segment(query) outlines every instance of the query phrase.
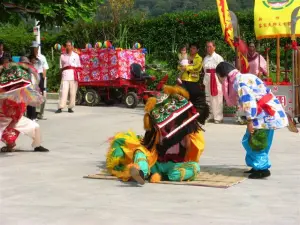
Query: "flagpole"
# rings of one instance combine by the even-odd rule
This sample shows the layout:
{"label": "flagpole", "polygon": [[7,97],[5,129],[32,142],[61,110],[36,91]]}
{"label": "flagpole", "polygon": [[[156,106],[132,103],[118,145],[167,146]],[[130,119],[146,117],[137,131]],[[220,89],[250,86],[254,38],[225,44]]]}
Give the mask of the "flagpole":
{"label": "flagpole", "polygon": [[240,53],[238,48],[238,44],[239,44],[238,38],[236,38],[234,42],[235,46],[235,51],[236,55],[235,66],[240,72],[241,70],[241,64]]}
{"label": "flagpole", "polygon": [[292,51],[292,79],[293,87],[292,85],[293,95],[293,102],[294,104],[293,117],[298,117],[298,121],[300,124],[300,103],[299,105],[300,99],[300,50],[297,45],[296,32],[296,30],[297,22],[300,21],[300,17],[298,17],[299,11],[300,13],[300,6],[296,8],[295,8],[291,16],[291,31]]}
{"label": "flagpole", "polygon": [[260,40],[258,40],[258,45],[257,43],[258,51],[258,61],[259,59],[258,64],[258,77],[261,78],[262,78],[261,71],[261,53],[260,55],[261,49]]}
{"label": "flagpole", "polygon": [[267,46],[265,51],[266,55],[267,63],[267,81],[269,82],[270,71],[270,67],[269,52],[269,47]]}
{"label": "flagpole", "polygon": [[40,32],[40,28],[39,24],[38,26],[39,22],[38,20],[35,20],[35,26],[37,29],[36,41],[39,45],[39,49],[38,50],[39,54],[41,54],[41,43]]}
{"label": "flagpole", "polygon": [[276,83],[279,83],[280,81],[280,72],[281,74],[280,67],[280,38],[281,37],[277,36],[277,46],[276,50],[277,54],[277,59],[276,74]]}

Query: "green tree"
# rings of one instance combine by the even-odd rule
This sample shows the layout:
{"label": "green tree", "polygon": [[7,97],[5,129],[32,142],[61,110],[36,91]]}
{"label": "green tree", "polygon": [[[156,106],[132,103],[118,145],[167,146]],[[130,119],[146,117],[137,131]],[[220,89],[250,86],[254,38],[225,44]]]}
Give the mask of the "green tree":
{"label": "green tree", "polygon": [[[138,9],[146,11],[149,15],[154,16],[163,15],[161,14],[172,12],[186,11],[186,10],[190,11],[209,10],[216,10],[216,0],[136,0],[135,7]],[[251,0],[227,0],[230,9],[234,11],[238,11],[246,9],[253,8],[255,2]]]}
{"label": "green tree", "polygon": [[[123,42],[120,40],[125,38],[123,38],[127,31],[126,26],[122,26],[122,22],[128,19],[128,18],[132,18],[135,15],[137,15],[137,12],[134,12],[134,8],[133,10],[135,0],[106,0],[103,5],[99,7],[96,18],[97,21],[101,21],[102,23],[107,22],[111,22],[111,29],[108,30],[108,32],[105,36],[109,39],[118,39],[119,42]],[[104,28],[103,31],[105,33]]]}
{"label": "green tree", "polygon": [[[1,3],[0,12],[3,15],[1,19],[2,22],[9,22],[12,16],[17,16],[21,15],[34,17],[38,20],[43,24],[54,25],[61,25],[72,22],[79,19],[83,20],[86,22],[92,21],[99,6],[104,0],[52,0],[54,1],[46,0],[30,0],[32,1],[24,0],[8,0]],[[5,7],[5,3],[11,3],[17,5],[13,9]]]}

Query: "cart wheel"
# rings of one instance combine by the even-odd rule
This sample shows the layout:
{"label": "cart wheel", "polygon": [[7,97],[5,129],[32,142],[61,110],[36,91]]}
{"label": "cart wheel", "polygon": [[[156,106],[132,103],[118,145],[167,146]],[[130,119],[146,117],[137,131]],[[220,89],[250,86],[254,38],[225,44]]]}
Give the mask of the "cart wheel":
{"label": "cart wheel", "polygon": [[128,108],[135,108],[138,104],[139,101],[138,98],[137,94],[133,92],[129,92],[126,96],[125,99],[125,103]]}
{"label": "cart wheel", "polygon": [[97,91],[93,89],[87,89],[85,94],[84,99],[87,105],[90,106],[94,106],[99,104],[100,102],[100,97]]}
{"label": "cart wheel", "polygon": [[75,101],[76,105],[81,105],[82,104],[84,100],[83,91],[79,89],[78,90],[76,94],[76,103]]}

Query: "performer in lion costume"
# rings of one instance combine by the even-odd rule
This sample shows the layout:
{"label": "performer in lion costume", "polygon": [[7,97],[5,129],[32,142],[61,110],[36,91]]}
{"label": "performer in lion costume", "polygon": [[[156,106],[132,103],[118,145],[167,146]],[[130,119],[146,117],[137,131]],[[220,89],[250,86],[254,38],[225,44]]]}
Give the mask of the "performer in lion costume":
{"label": "performer in lion costume", "polygon": [[[162,180],[176,181],[178,182],[192,180],[197,176],[200,171],[199,160],[205,146],[203,131],[198,121],[204,121],[208,118],[203,118],[199,120],[200,115],[189,100],[189,94],[185,89],[178,87],[165,86],[163,93],[158,93],[156,97],[149,98],[145,106],[144,125],[145,133],[144,137],[136,135],[132,130],[125,133],[119,133],[112,138],[110,147],[107,155],[106,166],[109,173],[125,181],[134,180],[143,185],[146,179],[156,184]],[[207,115],[207,112],[202,115]]]}

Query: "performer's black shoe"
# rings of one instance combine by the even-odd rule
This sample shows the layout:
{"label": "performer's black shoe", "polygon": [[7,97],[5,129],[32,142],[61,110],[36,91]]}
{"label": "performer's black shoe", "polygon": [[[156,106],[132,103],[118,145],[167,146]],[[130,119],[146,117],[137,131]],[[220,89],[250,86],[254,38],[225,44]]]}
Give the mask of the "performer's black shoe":
{"label": "performer's black shoe", "polygon": [[266,170],[259,170],[254,172],[247,177],[250,179],[260,179],[268,177],[272,174],[270,172],[267,168]]}
{"label": "performer's black shoe", "polygon": [[252,169],[249,170],[244,172],[245,173],[252,173],[256,171],[252,168]]}
{"label": "performer's black shoe", "polygon": [[69,113],[74,113],[74,112],[70,107],[68,110]]}
{"label": "performer's black shoe", "polygon": [[143,171],[142,170],[138,170],[137,168],[133,166],[133,167],[130,168],[130,174],[133,179],[138,183],[141,185],[144,185],[145,184],[145,180]]}
{"label": "performer's black shoe", "polygon": [[42,146],[38,146],[40,147],[37,147],[33,150],[36,152],[48,152],[50,151]]}
{"label": "performer's black shoe", "polygon": [[58,109],[55,113],[57,114],[58,113],[62,113],[62,109]]}

